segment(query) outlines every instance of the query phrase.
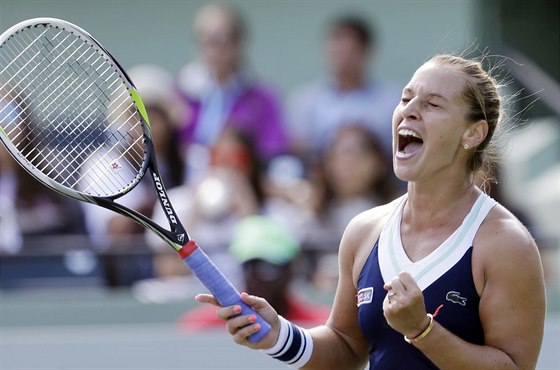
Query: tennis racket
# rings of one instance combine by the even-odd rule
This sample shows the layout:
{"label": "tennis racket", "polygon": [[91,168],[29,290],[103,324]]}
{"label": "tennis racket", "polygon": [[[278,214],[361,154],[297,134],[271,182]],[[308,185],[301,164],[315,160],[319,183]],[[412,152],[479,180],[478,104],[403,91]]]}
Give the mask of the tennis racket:
{"label": "tennis racket", "polygon": [[[255,314],[262,329],[248,338],[255,344],[270,331],[270,325],[241,300],[240,294],[189,235],[181,223],[168,197],[156,163],[149,119],[137,90],[123,69],[105,48],[83,29],[66,21],[50,18],[37,18],[24,21],[10,28],[0,36],[0,139],[15,160],[34,177],[49,188],[66,196],[101,206],[130,218],[156,234],[169,244],[222,306],[239,305],[243,308],[240,315]],[[116,202],[118,198],[130,192],[149,171],[157,198],[167,217],[169,229],[163,228],[142,214]]]}

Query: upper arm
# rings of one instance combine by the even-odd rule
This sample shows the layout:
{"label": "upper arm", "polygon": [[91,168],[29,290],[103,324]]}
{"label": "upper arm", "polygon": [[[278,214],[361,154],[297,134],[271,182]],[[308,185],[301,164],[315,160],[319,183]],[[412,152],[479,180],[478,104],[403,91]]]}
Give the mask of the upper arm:
{"label": "upper arm", "polygon": [[484,283],[480,301],[479,312],[485,335],[485,344],[502,350],[513,360],[520,369],[530,369],[536,366],[543,335],[546,305],[542,267],[537,247],[527,230],[514,218],[502,218],[497,220],[492,220],[483,228],[475,241],[480,240],[479,244],[475,249],[475,256],[481,264]]}
{"label": "upper arm", "polygon": [[327,325],[339,335],[345,341],[356,357],[367,357],[368,346],[359,327],[358,318],[358,310],[356,298],[357,292],[353,276],[354,266],[356,262],[356,256],[362,239],[359,227],[354,221],[347,229],[343,237],[340,248],[339,257],[339,280],[331,315],[328,321]]}
{"label": "upper arm", "polygon": [[369,344],[363,335],[359,326],[356,292],[355,270],[360,268],[363,263],[363,257],[372,247],[378,231],[380,209],[375,209],[361,214],[354,218],[348,226],[342,238],[339,251],[339,279],[331,314],[325,327],[315,328],[313,332],[315,345],[312,360],[306,369],[363,369],[368,359]]}

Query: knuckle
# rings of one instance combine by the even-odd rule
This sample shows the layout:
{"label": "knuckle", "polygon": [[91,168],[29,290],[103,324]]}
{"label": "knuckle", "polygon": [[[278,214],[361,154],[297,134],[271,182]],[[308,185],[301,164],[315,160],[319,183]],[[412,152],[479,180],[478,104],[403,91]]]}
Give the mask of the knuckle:
{"label": "knuckle", "polygon": [[241,336],[235,335],[233,336],[233,340],[236,344],[243,345],[245,340],[246,339],[239,337]]}
{"label": "knuckle", "polygon": [[228,332],[232,335],[236,335],[235,334],[238,328],[233,325],[229,322],[226,323],[226,328]]}
{"label": "knuckle", "polygon": [[225,310],[224,308],[220,308],[216,310],[216,315],[219,319],[226,320],[227,320],[228,316],[228,315],[225,314]]}

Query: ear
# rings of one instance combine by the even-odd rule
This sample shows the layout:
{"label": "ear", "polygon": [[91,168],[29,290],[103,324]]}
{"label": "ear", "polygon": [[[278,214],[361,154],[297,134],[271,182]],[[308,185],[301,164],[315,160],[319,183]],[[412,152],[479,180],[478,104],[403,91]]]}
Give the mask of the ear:
{"label": "ear", "polygon": [[470,148],[474,148],[483,142],[486,137],[488,133],[488,124],[486,120],[480,120],[473,123],[469,123],[462,136],[461,145]]}

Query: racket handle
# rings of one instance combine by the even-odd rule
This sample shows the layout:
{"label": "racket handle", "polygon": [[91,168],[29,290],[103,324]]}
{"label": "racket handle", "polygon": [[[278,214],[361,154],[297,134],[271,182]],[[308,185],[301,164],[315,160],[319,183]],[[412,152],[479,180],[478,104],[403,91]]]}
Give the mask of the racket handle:
{"label": "racket handle", "polygon": [[247,338],[252,343],[258,343],[270,330],[272,326],[267,322],[249,306],[242,301],[240,294],[236,289],[195,242],[191,240],[178,252],[187,266],[192,270],[195,275],[217,300],[221,306],[225,307],[227,306],[238,305],[243,309],[239,315],[256,315],[256,323],[260,324],[261,329]]}

